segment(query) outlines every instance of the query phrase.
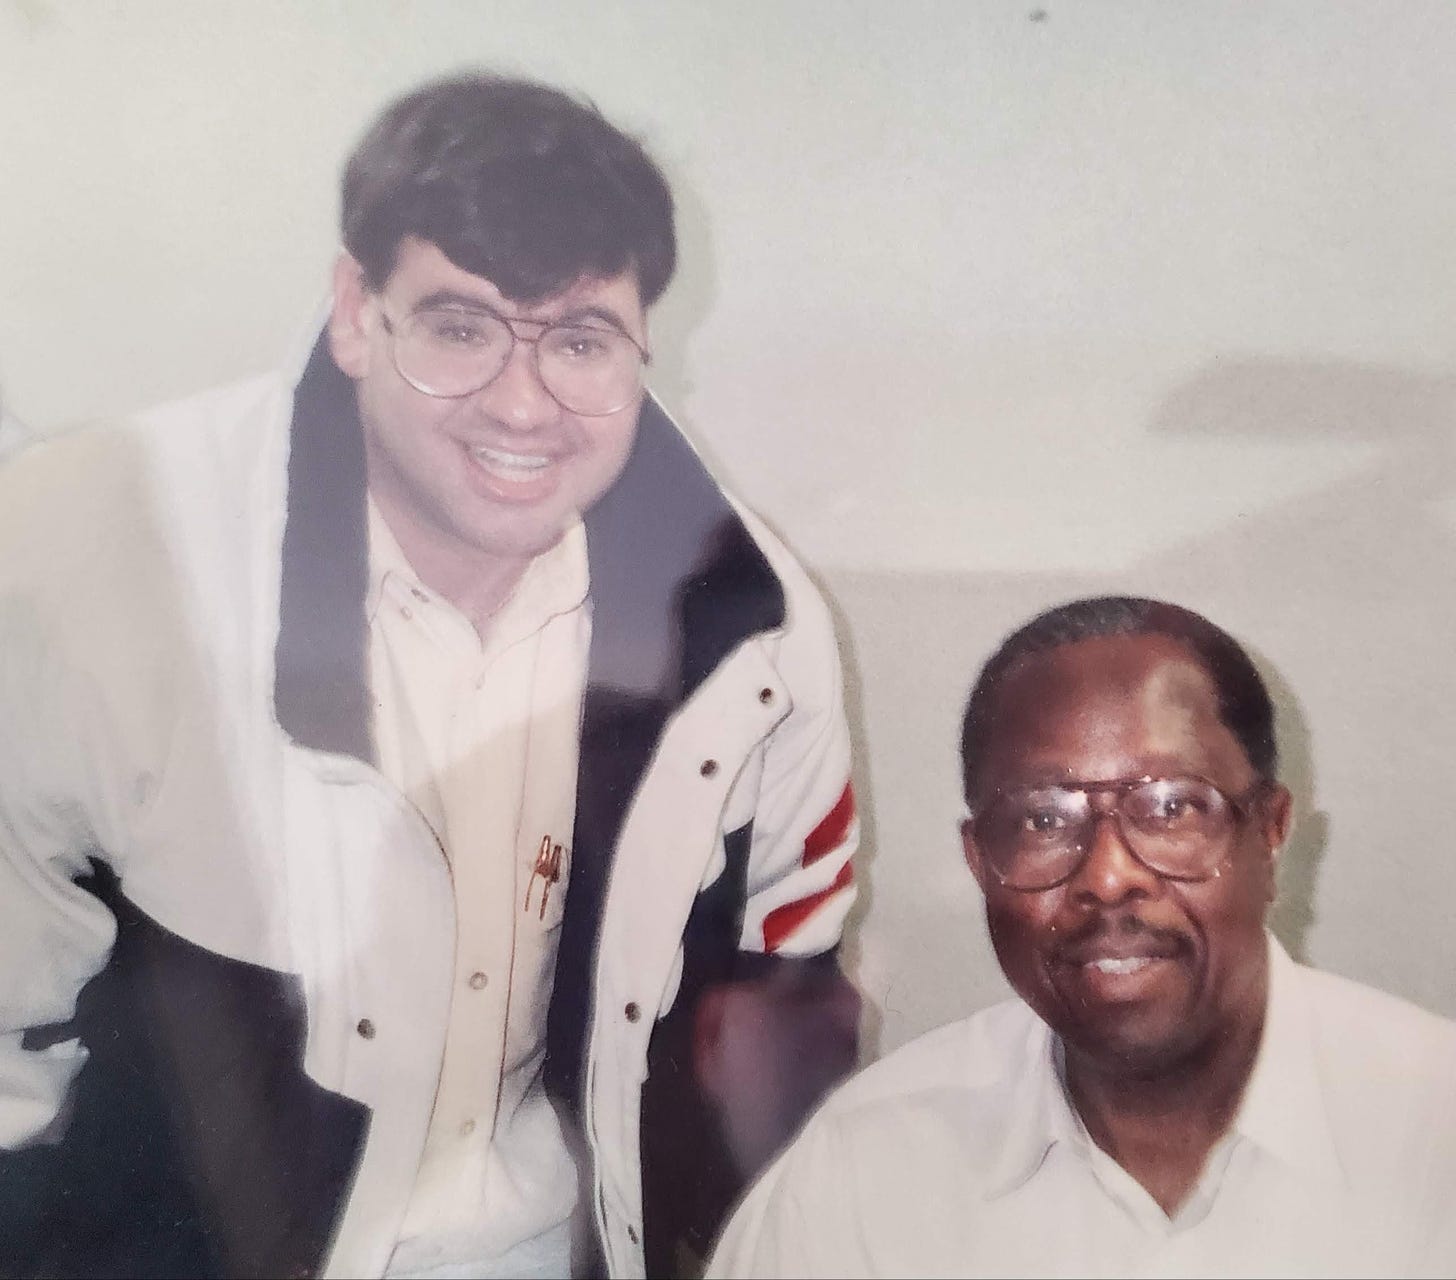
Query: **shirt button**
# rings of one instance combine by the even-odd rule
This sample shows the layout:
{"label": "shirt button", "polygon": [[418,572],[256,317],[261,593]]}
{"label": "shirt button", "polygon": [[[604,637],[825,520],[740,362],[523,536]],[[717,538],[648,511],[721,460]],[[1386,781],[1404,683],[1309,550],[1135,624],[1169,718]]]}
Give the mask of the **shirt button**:
{"label": "shirt button", "polygon": [[370,1018],[361,1018],[357,1024],[356,1029],[359,1036],[364,1039],[371,1040],[375,1037],[376,1029],[374,1024]]}
{"label": "shirt button", "polygon": [[719,766],[717,760],[709,759],[702,762],[700,766],[700,774],[705,778],[712,778],[718,772]]}
{"label": "shirt button", "polygon": [[400,615],[407,621],[412,619],[413,614],[408,606],[400,606]]}
{"label": "shirt button", "polygon": [[634,1225],[628,1223],[627,1230],[627,1234],[631,1242],[636,1246],[639,1242],[639,1238],[638,1233]]}
{"label": "shirt button", "polygon": [[632,1023],[639,1022],[641,1015],[641,1011],[637,1002],[633,1001],[626,1004],[624,1011],[625,1016],[628,1021]]}
{"label": "shirt button", "polygon": [[411,593],[418,602],[426,603],[429,598],[426,593],[417,587],[411,587]]}
{"label": "shirt button", "polygon": [[469,976],[468,983],[471,988],[478,991],[484,989],[488,983],[488,977],[484,972],[476,971]]}
{"label": "shirt button", "polygon": [[774,698],[774,691],[770,688],[766,687],[761,689],[758,696],[761,703],[766,705],[772,702]]}
{"label": "shirt button", "polygon": [[467,1119],[460,1127],[460,1133],[462,1137],[468,1137],[475,1131],[476,1123],[473,1119]]}

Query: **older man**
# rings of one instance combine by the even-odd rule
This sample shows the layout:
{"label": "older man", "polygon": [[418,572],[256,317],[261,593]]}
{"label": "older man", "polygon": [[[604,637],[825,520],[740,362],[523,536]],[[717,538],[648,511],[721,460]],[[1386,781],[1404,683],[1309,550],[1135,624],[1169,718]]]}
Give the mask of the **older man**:
{"label": "older man", "polygon": [[[783,546],[721,491],[644,386],[650,309],[675,267],[672,195],[645,150],[589,105],[543,85],[471,73],[425,86],[386,109],[349,159],[342,190],[342,237],[328,328],[292,370],[21,452],[0,475],[0,1273],[7,1275],[567,1275],[576,1209],[596,1230],[574,1267],[629,1275],[664,1269],[716,1227],[715,1213],[853,1054],[856,1001],[832,963],[851,888],[856,827],[836,647],[824,605]],[[737,1064],[783,1087],[746,1098],[734,1086]]]}
{"label": "older man", "polygon": [[1020,998],[924,1036],[841,1089],[754,1190],[727,1229],[711,1269],[718,1275],[1456,1275],[1456,1026],[1390,996],[1295,964],[1263,927],[1290,818],[1290,794],[1277,780],[1272,708],[1261,678],[1239,644],[1200,616],[1158,601],[1106,597],[1053,608],[1011,636],[983,670],[964,721],[965,857],[983,893],[996,956]]}

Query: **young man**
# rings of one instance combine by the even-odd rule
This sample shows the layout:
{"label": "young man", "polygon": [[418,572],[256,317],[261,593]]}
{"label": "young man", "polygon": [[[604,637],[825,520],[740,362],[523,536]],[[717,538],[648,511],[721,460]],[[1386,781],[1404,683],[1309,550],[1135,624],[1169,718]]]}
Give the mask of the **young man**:
{"label": "young man", "polygon": [[[0,1270],[6,1274],[565,1275],[571,1267],[637,1276],[702,1246],[726,1200],[853,1056],[857,1000],[833,967],[857,835],[836,648],[824,606],[783,547],[721,493],[641,382],[651,347],[646,312],[670,281],[675,254],[670,191],[640,146],[577,100],[532,83],[472,74],[426,86],[385,111],[350,159],[343,182],[343,240],[328,328],[299,369],[21,452],[0,481]],[[739,1068],[785,1083],[737,1106]]]}
{"label": "young man", "polygon": [[1294,963],[1263,927],[1290,818],[1290,794],[1277,780],[1272,707],[1260,676],[1237,642],[1197,614],[1152,600],[1104,597],[1053,608],[1011,636],[986,666],[970,698],[964,724],[965,856],[982,891],[999,964],[1020,997],[912,1042],[835,1094],[749,1196],[726,1230],[710,1271],[719,1275],[1177,1275],[1450,1275],[1456,1272],[1456,1026],[1397,999]]}

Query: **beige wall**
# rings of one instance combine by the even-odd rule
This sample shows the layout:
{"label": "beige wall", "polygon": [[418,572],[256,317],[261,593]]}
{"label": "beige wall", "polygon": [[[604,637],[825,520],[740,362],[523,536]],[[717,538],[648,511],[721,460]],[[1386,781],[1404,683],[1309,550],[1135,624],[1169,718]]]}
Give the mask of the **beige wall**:
{"label": "beige wall", "polygon": [[584,89],[660,155],[680,192],[685,268],[656,315],[657,389],[724,474],[780,527],[820,575],[841,613],[853,672],[872,849],[854,953],[889,1046],[1001,991],[955,840],[954,732],[965,685],[1002,632],[1048,602],[1093,590],[1149,590],[1203,609],[1249,642],[1277,684],[1301,815],[1287,870],[1279,930],[1307,957],[1456,1015],[1456,828],[1453,811],[1456,486],[1456,7],[1446,3],[898,3],[822,0],[737,3],[143,2],[0,0],[0,394],[11,412],[39,431],[181,393],[274,363],[315,316],[332,248],[338,161],[368,113],[403,85],[471,60]]}

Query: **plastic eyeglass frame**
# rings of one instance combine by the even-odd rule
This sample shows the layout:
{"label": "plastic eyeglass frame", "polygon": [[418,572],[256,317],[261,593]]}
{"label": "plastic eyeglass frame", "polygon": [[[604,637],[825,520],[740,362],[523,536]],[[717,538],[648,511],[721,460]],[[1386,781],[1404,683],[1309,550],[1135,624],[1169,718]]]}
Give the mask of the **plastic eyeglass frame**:
{"label": "plastic eyeglass frame", "polygon": [[[1115,821],[1122,844],[1137,862],[1162,879],[1183,883],[1199,883],[1216,877],[1217,867],[1202,875],[1178,875],[1163,871],[1146,860],[1136,849],[1136,837],[1129,838],[1122,809],[1125,798],[1134,789],[1151,783],[1189,781],[1207,786],[1222,798],[1233,817],[1235,826],[1247,821],[1260,797],[1271,785],[1268,779],[1258,779],[1240,796],[1231,796],[1215,783],[1199,775],[1181,774],[1172,776],[1147,775],[1125,779],[1047,783],[1045,789],[1086,793],[1089,799],[1098,794],[1115,793],[1116,798],[1112,805],[1090,815],[1085,829],[1090,837],[1081,842],[1079,854],[1066,874],[1045,885],[1027,886],[1010,884],[1000,870],[987,859],[986,864],[1003,887],[1015,892],[1038,893],[1059,887],[1074,878],[1086,863],[1094,846],[1097,827],[1109,817]],[[989,802],[969,816],[972,833],[990,807]],[[989,800],[1012,792],[1043,788],[1016,787],[994,789]]]}

